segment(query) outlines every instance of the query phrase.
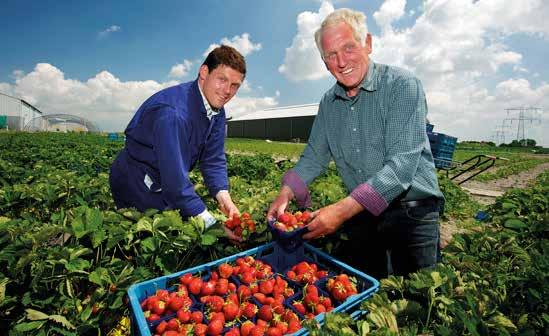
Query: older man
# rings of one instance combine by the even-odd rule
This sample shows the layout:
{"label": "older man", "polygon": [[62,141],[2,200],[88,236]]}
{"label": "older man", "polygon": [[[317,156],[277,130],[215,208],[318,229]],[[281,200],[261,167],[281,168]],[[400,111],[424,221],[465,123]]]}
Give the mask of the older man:
{"label": "older man", "polygon": [[[182,216],[199,216],[204,219],[207,228],[216,221],[195,191],[188,174],[193,168],[198,163],[206,185],[211,195],[216,198],[222,211],[229,216],[239,212],[230,197],[224,148],[225,122],[225,113],[223,107],[236,93],[243,81],[246,73],[246,65],[243,56],[233,48],[228,46],[220,46],[209,53],[200,69],[196,80],[165,89],[153,95],[142,104],[125,130],[126,143],[111,167],[110,182],[112,194],[117,207],[134,207],[142,211],[149,208],[161,209],[178,209]],[[227,232],[231,239],[238,239],[233,235]]]}
{"label": "older man", "polygon": [[437,260],[439,233],[438,218],[443,196],[439,189],[433,159],[425,129],[427,108],[422,85],[418,79],[405,70],[373,62],[369,58],[372,48],[372,37],[367,32],[364,14],[348,9],[339,9],[327,16],[314,36],[324,64],[338,82],[322,97],[308,143],[296,166],[285,174],[280,192],[268,211],[268,218],[274,218],[283,212],[294,197],[301,206],[307,206],[310,202],[307,185],[326,169],[332,158],[349,194],[344,199],[315,211],[304,238],[313,239],[333,233],[346,223],[345,229],[349,231],[351,241],[345,245],[343,254],[348,262],[377,277],[385,277],[389,274],[405,275],[420,268],[434,266]]}

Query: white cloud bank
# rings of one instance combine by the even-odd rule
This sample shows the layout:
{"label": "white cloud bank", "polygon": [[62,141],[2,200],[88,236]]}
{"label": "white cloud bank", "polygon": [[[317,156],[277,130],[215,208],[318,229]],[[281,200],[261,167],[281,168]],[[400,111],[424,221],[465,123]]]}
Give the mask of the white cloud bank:
{"label": "white cloud bank", "polygon": [[121,30],[121,27],[117,25],[111,25],[111,26],[98,33],[99,38],[105,38],[111,34],[115,32],[117,32]]}
{"label": "white cloud bank", "polygon": [[[46,114],[65,113],[80,116],[95,122],[102,129],[106,131],[120,131],[124,129],[136,110],[144,100],[159,90],[177,84],[177,81],[168,81],[161,83],[151,80],[137,81],[122,81],[106,70],[85,81],[66,78],[64,73],[56,67],[47,63],[40,63],[35,66],[34,70],[26,74],[18,70],[13,74],[17,76],[14,84],[6,83],[0,83],[0,92],[19,97],[34,105]],[[278,105],[275,97],[268,97],[236,96],[226,108],[227,114],[236,113],[242,113]],[[248,84],[246,89],[250,95],[253,91]]]}
{"label": "white cloud bank", "polygon": [[[429,117],[439,131],[458,136],[462,139],[489,140],[493,130],[506,117],[505,108],[523,106],[549,107],[549,84],[543,82],[535,88],[525,76],[536,69],[527,69],[522,63],[524,50],[512,50],[506,43],[506,38],[513,34],[525,34],[549,40],[549,1],[539,0],[426,0],[414,24],[405,28],[396,28],[395,23],[406,15],[406,0],[386,0],[374,14],[367,17],[374,20],[381,32],[379,36],[373,36],[373,48],[372,59],[378,62],[404,67],[415,73],[423,81],[430,110]],[[318,13],[304,12],[299,14],[297,20],[298,31],[286,53],[284,64],[278,69],[289,79],[294,81],[323,79],[328,76],[317,52],[312,35],[326,15],[334,10],[332,5],[326,1],[321,4]],[[546,119],[542,127],[533,126],[527,136],[534,137],[540,142],[549,145],[549,127]],[[502,76],[514,69],[513,77],[501,80]]]}

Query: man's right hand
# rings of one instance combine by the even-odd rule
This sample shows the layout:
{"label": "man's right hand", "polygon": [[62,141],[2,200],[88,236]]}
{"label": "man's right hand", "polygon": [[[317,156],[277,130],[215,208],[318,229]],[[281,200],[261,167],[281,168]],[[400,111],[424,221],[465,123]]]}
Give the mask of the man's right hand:
{"label": "man's right hand", "polygon": [[294,194],[290,187],[283,185],[278,195],[272,203],[267,213],[267,221],[271,221],[275,219],[287,209],[289,202],[294,198]]}

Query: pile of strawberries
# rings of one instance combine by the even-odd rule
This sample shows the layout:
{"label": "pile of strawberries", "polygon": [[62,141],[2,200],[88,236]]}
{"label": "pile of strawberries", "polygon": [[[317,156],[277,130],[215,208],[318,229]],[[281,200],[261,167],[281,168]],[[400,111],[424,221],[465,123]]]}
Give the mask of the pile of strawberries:
{"label": "pile of strawberries", "polygon": [[224,225],[230,230],[237,236],[241,238],[246,238],[252,233],[256,231],[256,224],[249,213],[245,212],[240,216],[234,213],[233,217],[226,220]]}
{"label": "pile of strawberries", "polygon": [[308,263],[307,261],[303,261],[291,267],[291,269],[286,272],[286,277],[291,280],[295,282],[302,284],[312,284],[317,281],[326,277],[327,277],[328,273],[326,270],[319,270],[317,265],[314,263]]}
{"label": "pile of strawberries", "polygon": [[[153,326],[154,335],[162,336],[205,335],[251,336],[264,335],[269,336],[293,333],[301,329],[302,318],[310,319],[321,313],[330,311],[334,308],[330,296],[312,283],[328,275],[326,271],[320,271],[315,263],[302,262],[294,266],[287,273],[293,272],[296,277],[294,281],[304,284],[302,295],[296,298],[294,287],[288,283],[282,275],[273,273],[271,266],[250,256],[236,258],[233,264],[224,263],[204,275],[187,273],[180,277],[176,291],[170,293],[166,290],[160,289],[140,303],[147,321]],[[344,288],[346,295],[352,295],[352,289],[356,292],[356,287],[350,281],[348,276],[341,274],[328,280],[330,293]],[[292,307],[284,305],[292,297]],[[333,299],[341,301],[341,296]]]}
{"label": "pile of strawberries", "polygon": [[293,214],[289,212],[286,212],[278,216],[276,221],[273,224],[274,228],[284,232],[291,232],[298,229],[302,228],[310,222],[311,218],[311,211],[306,211],[302,212],[298,211]]}
{"label": "pile of strawberries", "polygon": [[292,301],[292,305],[297,312],[309,319],[313,318],[318,314],[331,311],[334,307],[332,305],[331,298],[325,295],[322,295],[318,288],[314,284],[309,284],[305,286],[301,300],[296,300]]}
{"label": "pile of strawberries", "polygon": [[355,284],[351,280],[348,275],[344,274],[340,274],[332,278],[328,279],[326,287],[332,297],[338,301],[341,302],[345,301],[348,297],[352,295],[357,294],[357,288]]}

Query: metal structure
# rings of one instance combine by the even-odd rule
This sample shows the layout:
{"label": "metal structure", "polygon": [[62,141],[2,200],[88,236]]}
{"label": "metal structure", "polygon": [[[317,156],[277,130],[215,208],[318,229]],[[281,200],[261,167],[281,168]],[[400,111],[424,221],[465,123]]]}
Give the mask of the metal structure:
{"label": "metal structure", "polygon": [[5,94],[0,93],[0,129],[19,130],[23,130],[24,126],[31,120],[44,115],[41,111],[29,103],[22,99]]}
{"label": "metal structure", "polygon": [[67,132],[71,131],[76,132],[100,132],[99,127],[94,123],[82,117],[66,114],[48,114],[32,119],[25,125],[24,130],[27,131],[44,131]]}
{"label": "metal structure", "polygon": [[530,121],[530,125],[535,121],[542,122],[539,118],[530,117],[530,113],[534,114],[542,110],[541,108],[533,107],[521,107],[519,108],[510,108],[506,109],[508,115],[513,112],[517,112],[519,113],[518,117],[512,118],[507,118],[503,121],[510,121],[511,125],[514,121],[518,121],[517,134],[517,139],[516,137],[517,142],[522,141],[523,146],[527,146],[526,134],[525,129],[525,121]]}

